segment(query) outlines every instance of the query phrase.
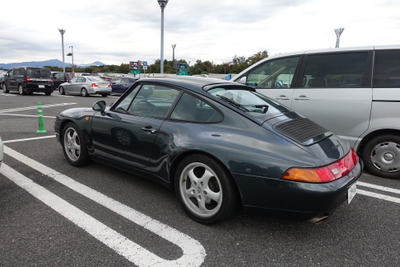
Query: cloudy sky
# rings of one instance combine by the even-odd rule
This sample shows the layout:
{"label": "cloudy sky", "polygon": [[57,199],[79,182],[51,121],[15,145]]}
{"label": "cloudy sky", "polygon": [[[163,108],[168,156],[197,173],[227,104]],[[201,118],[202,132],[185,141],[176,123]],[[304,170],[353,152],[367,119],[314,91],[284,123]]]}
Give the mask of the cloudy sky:
{"label": "cloudy sky", "polygon": [[[235,55],[249,57],[260,51],[266,50],[271,55],[302,50],[334,47],[336,42],[335,28],[345,28],[340,39],[340,47],[400,44],[400,1],[396,0],[274,0],[169,0],[164,15],[164,59],[172,60],[172,44],[176,44],[175,59],[184,59],[193,63],[197,60],[210,61],[217,63],[230,62]],[[41,0],[25,1],[2,1],[0,20],[0,63],[10,63],[56,59],[62,60],[61,39],[60,28],[66,29],[64,36],[65,55],[73,45],[75,64],[85,64],[100,61],[106,64],[120,64],[138,60],[147,61],[151,64],[160,57],[161,23],[161,10],[156,0],[114,0],[110,1],[78,0],[59,1]],[[71,62],[71,57],[64,57],[67,63]]]}

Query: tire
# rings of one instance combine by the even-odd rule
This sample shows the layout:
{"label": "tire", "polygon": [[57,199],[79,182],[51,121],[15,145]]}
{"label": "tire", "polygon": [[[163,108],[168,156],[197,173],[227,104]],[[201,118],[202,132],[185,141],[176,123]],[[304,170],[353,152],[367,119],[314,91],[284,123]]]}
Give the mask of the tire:
{"label": "tire", "polygon": [[19,84],[18,89],[20,95],[25,95],[26,94],[25,90],[24,90],[22,85],[20,85]]}
{"label": "tire", "polygon": [[394,179],[400,179],[400,136],[393,135],[389,134],[376,137],[370,140],[365,147],[362,156],[366,169],[372,174],[382,177]]}
{"label": "tire", "polygon": [[219,163],[207,156],[197,154],[186,157],[182,160],[178,166],[175,178],[175,192],[180,203],[187,214],[194,220],[203,224],[213,224],[228,218],[233,215],[237,208],[238,204],[238,195],[236,187],[231,177]]}
{"label": "tire", "polygon": [[65,91],[63,87],[61,85],[59,88],[59,92],[61,95],[65,95]]}
{"label": "tire", "polygon": [[88,97],[89,95],[86,89],[84,88],[82,88],[81,91],[81,95],[84,97]]}
{"label": "tire", "polygon": [[3,87],[3,92],[5,93],[9,93],[9,90],[6,84],[4,82]]}
{"label": "tire", "polygon": [[87,165],[91,160],[86,146],[84,140],[82,133],[78,127],[73,123],[69,122],[64,128],[62,134],[62,146],[64,154],[68,162],[72,165],[77,167]]}

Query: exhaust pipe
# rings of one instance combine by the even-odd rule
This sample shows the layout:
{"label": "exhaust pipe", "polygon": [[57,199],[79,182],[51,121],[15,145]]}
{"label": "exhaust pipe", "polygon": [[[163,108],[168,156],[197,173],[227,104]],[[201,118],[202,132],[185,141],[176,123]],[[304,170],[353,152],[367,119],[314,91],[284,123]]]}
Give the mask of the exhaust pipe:
{"label": "exhaust pipe", "polygon": [[315,217],[308,220],[308,222],[310,222],[314,224],[319,224],[326,220],[329,217],[328,214],[320,214],[316,216]]}

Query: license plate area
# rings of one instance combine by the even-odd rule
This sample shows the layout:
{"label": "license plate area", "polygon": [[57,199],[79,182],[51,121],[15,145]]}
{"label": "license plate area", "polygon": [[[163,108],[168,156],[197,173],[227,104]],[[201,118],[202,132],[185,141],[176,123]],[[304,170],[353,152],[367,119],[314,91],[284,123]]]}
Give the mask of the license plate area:
{"label": "license plate area", "polygon": [[45,88],[45,85],[38,85],[38,88]]}
{"label": "license plate area", "polygon": [[354,183],[348,190],[348,204],[350,204],[350,203],[356,194],[357,192],[356,183]]}

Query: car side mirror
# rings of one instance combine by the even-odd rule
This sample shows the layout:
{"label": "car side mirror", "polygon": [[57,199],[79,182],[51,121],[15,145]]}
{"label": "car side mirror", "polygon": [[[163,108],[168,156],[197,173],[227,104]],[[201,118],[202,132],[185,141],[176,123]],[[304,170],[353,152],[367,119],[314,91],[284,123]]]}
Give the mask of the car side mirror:
{"label": "car side mirror", "polygon": [[101,100],[93,104],[92,108],[94,111],[101,112],[101,113],[104,117],[105,113],[106,103],[104,100]]}

